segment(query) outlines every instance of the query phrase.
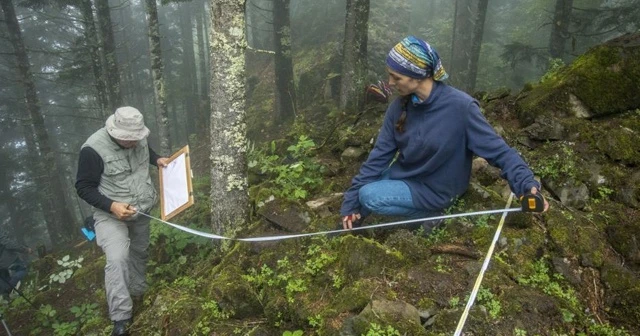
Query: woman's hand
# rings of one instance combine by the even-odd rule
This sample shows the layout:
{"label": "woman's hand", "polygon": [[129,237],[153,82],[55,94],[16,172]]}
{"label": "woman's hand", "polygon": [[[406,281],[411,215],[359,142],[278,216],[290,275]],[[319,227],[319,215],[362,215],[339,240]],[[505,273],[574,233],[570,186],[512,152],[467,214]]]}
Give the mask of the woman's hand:
{"label": "woman's hand", "polygon": [[[549,208],[549,204],[545,198],[543,197],[544,204],[544,208],[543,212],[546,212]],[[534,195],[538,193],[538,189],[536,187],[532,187],[530,191],[532,195],[533,193]]]}
{"label": "woman's hand", "polygon": [[349,230],[353,228],[353,222],[360,219],[361,217],[362,216],[358,213],[356,213],[346,216],[344,216],[342,220],[343,227],[345,230]]}

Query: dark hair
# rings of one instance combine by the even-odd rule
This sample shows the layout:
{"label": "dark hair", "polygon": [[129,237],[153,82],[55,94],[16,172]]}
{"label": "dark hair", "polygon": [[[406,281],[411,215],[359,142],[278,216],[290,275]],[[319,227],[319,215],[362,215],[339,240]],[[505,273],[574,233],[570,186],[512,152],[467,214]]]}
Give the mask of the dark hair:
{"label": "dark hair", "polygon": [[401,97],[402,111],[400,117],[397,122],[395,126],[395,129],[400,133],[404,133],[405,129],[405,125],[407,114],[408,104],[410,99],[410,95],[406,95]]}

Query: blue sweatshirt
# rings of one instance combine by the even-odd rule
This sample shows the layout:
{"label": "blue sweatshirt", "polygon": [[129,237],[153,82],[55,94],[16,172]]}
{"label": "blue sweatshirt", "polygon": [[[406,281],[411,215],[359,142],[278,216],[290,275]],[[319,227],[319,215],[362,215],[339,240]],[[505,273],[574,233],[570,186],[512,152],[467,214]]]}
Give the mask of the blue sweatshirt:
{"label": "blue sweatshirt", "polygon": [[[358,175],[353,178],[351,187],[344,193],[344,199],[340,212],[342,216],[360,212],[358,193],[362,186],[380,179],[383,172],[388,169],[390,179],[404,181],[409,186],[415,207],[419,209],[438,211],[450,206],[454,199],[466,191],[470,180],[472,161],[474,154],[485,159],[493,166],[500,168],[502,172],[501,176],[507,180],[512,191],[519,197],[534,186],[540,189],[539,183],[535,181],[533,173],[515,150],[507,145],[503,139],[497,134],[481,113],[478,102],[467,94],[435,80],[432,92],[425,101],[417,103],[408,102],[404,134],[394,129],[402,111],[402,99],[398,98],[391,103],[386,112],[384,120],[374,147],[366,161],[361,167]],[[389,167],[397,152],[399,153],[396,161]]]}

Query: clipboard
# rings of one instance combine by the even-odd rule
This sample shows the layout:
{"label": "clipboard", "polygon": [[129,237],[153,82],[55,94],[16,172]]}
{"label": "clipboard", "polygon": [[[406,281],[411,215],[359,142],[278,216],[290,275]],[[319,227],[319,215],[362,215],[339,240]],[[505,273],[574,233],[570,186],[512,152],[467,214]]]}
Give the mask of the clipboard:
{"label": "clipboard", "polygon": [[189,145],[187,145],[175,153],[169,158],[169,162],[166,167],[159,169],[159,179],[161,202],[161,219],[165,221],[175,216],[194,204],[193,190],[192,185],[192,173],[190,163]]}

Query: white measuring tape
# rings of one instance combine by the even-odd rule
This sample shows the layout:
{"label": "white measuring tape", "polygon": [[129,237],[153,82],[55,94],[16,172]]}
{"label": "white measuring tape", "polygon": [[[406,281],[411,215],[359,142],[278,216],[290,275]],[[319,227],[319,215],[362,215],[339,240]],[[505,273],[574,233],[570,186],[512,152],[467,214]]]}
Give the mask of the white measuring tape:
{"label": "white measuring tape", "polygon": [[410,223],[421,222],[431,220],[437,220],[464,217],[473,216],[512,212],[521,212],[522,208],[512,208],[508,209],[488,210],[483,211],[463,213],[430,217],[424,218],[393,222],[369,225],[350,229],[331,230],[308,233],[285,235],[244,238],[232,238],[205,232],[193,229],[180,225],[162,220],[156,217],[140,212],[138,214],[158,221],[178,229],[198,236],[220,240],[231,240],[249,242],[257,242],[283,240],[287,239],[339,233],[343,232],[394,226]]}
{"label": "white measuring tape", "polygon": [[282,240],[294,238],[306,237],[359,230],[393,226],[430,220],[437,220],[464,217],[502,213],[501,219],[479,274],[476,280],[471,294],[456,329],[454,336],[460,336],[470,310],[473,305],[485,273],[504,224],[507,214],[513,212],[520,212],[523,208],[509,208],[515,194],[511,194],[504,209],[480,211],[439,216],[417,219],[393,222],[357,227],[350,229],[333,230],[316,232],[299,234],[243,238],[231,238],[197,230],[162,220],[158,218],[139,212],[138,213],[149,218],[159,221],[175,228],[198,236],[220,240],[231,240],[249,242],[258,242]]}
{"label": "white measuring tape", "polygon": [[517,208],[508,208],[511,204],[514,194],[511,194],[503,212],[502,216],[492,242],[488,251],[481,269],[479,274],[476,280],[471,294],[455,331],[454,336],[460,336],[470,310],[474,302],[485,272],[487,268],[496,244],[499,237],[505,220],[508,213],[513,211],[513,209],[519,209]]}

